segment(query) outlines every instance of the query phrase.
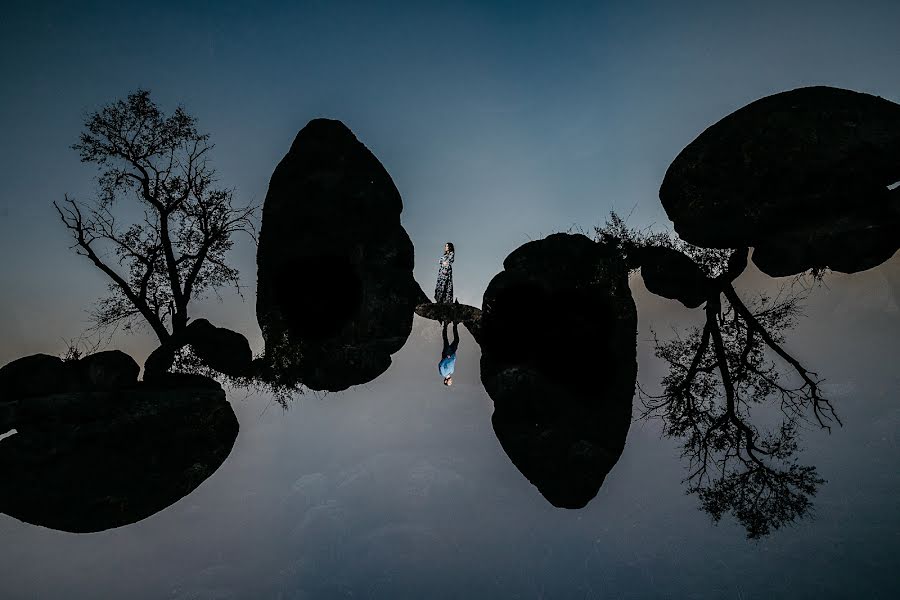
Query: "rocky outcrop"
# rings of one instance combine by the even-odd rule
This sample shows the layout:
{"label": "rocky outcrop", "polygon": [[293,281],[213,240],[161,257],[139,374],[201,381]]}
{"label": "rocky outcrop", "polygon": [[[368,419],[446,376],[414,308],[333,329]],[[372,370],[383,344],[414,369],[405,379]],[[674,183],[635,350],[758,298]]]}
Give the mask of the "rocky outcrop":
{"label": "rocky outcrop", "polygon": [[478,342],[480,331],[482,311],[475,307],[467,305],[455,303],[451,304],[443,303],[420,303],[414,311],[421,317],[443,323],[453,322],[458,323],[463,323]]}
{"label": "rocky outcrop", "polygon": [[222,374],[234,377],[248,376],[252,374],[252,352],[247,338],[241,334],[228,329],[214,326],[207,319],[192,320],[182,331],[172,335],[168,341],[157,348],[146,359],[144,367],[144,381],[156,381],[169,374],[169,370],[173,367],[177,353],[186,346],[190,346],[194,353],[208,367]]}
{"label": "rocky outcrop", "polygon": [[195,319],[186,328],[188,342],[195,353],[205,364],[214,370],[229,376],[240,376],[249,374],[253,357],[249,342],[246,337],[241,334],[228,329],[214,326],[205,319]]}
{"label": "rocky outcrop", "polygon": [[753,261],[769,275],[787,275],[822,266],[848,273],[870,268],[888,259],[900,245],[900,200],[887,187],[900,179],[900,106],[879,97],[836,88],[812,87],[785,92],[757,100],[715,123],[684,149],[670,166],[660,189],[660,200],[682,239],[699,246],[722,248],[754,247]]}
{"label": "rocky outcrop", "polygon": [[3,474],[3,484],[0,488],[0,511],[24,522],[70,532],[95,532],[139,521],[165,508],[191,492],[215,471],[230,453],[238,432],[238,421],[220,386],[211,380],[188,386],[174,387],[137,384],[129,388],[102,392],[79,392],[21,398],[10,402],[16,406],[15,426],[17,433],[0,441],[0,470]]}
{"label": "rocky outcrop", "polygon": [[504,260],[504,270],[492,279],[484,295],[481,328],[481,379],[496,408],[491,421],[499,441],[514,464],[555,507],[582,508],[594,497],[621,454],[629,428],[636,377],[636,310],[627,281],[628,269],[618,251],[580,235],[557,234],[521,246]]}
{"label": "rocky outcrop", "polygon": [[401,348],[410,334],[415,306],[428,300],[412,277],[414,256],[412,243],[400,222],[402,199],[389,175],[374,155],[340,121],[317,119],[307,124],[298,134],[290,150],[275,169],[264,204],[258,252],[257,316],[265,342],[266,371],[276,378],[299,378],[311,389],[335,391],[370,381],[389,368],[392,354]]}
{"label": "rocky outcrop", "polygon": [[28,397],[70,392],[111,390],[131,386],[136,382],[140,370],[138,365],[129,355],[117,350],[100,352],[88,355],[78,360],[64,361],[58,357],[42,354],[31,355],[17,359],[0,368],[0,403],[7,401]]}
{"label": "rocky outcrop", "polygon": [[77,361],[77,368],[80,373],[84,388],[89,390],[108,391],[132,386],[136,384],[140,370],[139,366],[133,358],[119,350],[96,352]]}
{"label": "rocky outcrop", "polygon": [[9,401],[17,398],[44,395],[77,389],[78,382],[76,373],[59,357],[42,354],[36,354],[17,359],[0,368],[0,402]]}
{"label": "rocky outcrop", "polygon": [[636,261],[640,267],[643,280],[647,290],[656,295],[677,300],[689,308],[697,308],[709,298],[711,294],[717,294],[712,281],[708,278],[694,261],[682,252],[671,248],[646,246],[635,251]]}

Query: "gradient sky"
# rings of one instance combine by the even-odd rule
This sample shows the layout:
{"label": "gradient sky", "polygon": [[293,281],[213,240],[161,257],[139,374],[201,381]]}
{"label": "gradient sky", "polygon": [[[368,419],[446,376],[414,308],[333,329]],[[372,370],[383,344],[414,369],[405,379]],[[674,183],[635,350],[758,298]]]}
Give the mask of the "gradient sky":
{"label": "gradient sky", "polygon": [[[94,268],[67,250],[68,239],[50,204],[67,192],[86,200],[92,190],[93,168],[81,164],[69,146],[76,140],[85,114],[141,86],[151,89],[156,100],[168,110],[181,102],[217,144],[213,157],[224,185],[235,187],[239,201],[263,200],[272,171],[301,127],[315,116],[342,119],[387,167],[404,199],[403,222],[417,248],[416,278],[428,292],[432,289],[437,256],[447,239],[456,243],[455,281],[460,301],[476,304],[506,255],[521,243],[556,231],[599,224],[611,209],[629,215],[632,225],[666,224],[656,193],[666,168],[677,153],[708,125],[756,98],[804,85],[825,84],[872,93],[900,102],[899,2],[626,2],[616,3],[452,2],[452,8],[431,3],[313,2],[222,2],[170,3],[17,2],[5,7],[0,22],[0,165],[0,282],[0,364],[31,351],[57,353],[86,326],[85,311],[106,285]],[[232,256],[249,287],[245,302],[227,292],[222,303],[212,300],[192,312],[247,334],[258,351],[260,339],[254,313],[255,247],[241,239]],[[154,342],[149,334],[124,338],[113,343],[142,360]]]}

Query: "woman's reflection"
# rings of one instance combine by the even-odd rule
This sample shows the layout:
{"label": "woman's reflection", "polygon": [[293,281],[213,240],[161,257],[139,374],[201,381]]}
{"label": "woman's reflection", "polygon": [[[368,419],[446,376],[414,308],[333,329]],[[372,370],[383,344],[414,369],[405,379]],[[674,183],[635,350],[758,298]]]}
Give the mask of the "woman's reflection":
{"label": "woman's reflection", "polygon": [[448,322],[444,321],[442,330],[443,344],[440,361],[438,366],[440,374],[443,378],[443,384],[449,387],[452,385],[452,377],[455,367],[456,355],[459,342],[458,335],[458,326],[456,321],[453,321],[453,343],[449,342],[447,331]]}

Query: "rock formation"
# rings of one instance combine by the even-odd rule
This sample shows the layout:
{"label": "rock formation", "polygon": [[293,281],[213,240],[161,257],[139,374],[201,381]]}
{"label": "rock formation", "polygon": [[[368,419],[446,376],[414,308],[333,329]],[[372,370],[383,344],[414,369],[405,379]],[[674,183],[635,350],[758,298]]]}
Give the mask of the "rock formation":
{"label": "rock formation", "polygon": [[622,452],[630,424],[636,376],[636,311],[627,280],[628,269],[618,253],[581,235],[557,234],[523,245],[506,258],[503,271],[493,278],[484,294],[481,327],[481,379],[496,407],[491,421],[499,441],[514,464],[554,506],[577,509],[587,504],[595,495]]}
{"label": "rock formation", "polygon": [[274,171],[264,205],[258,252],[257,317],[264,336],[267,371],[274,379],[299,380],[312,389],[335,391],[370,381],[389,368],[392,354],[401,348],[410,334],[414,307],[428,300],[412,277],[414,256],[412,243],[400,222],[402,199],[389,175],[374,155],[340,121],[317,119],[307,124],[299,133],[289,151]]}
{"label": "rock formation", "polygon": [[[70,532],[95,532],[136,522],[160,511],[187,495],[218,469],[230,452],[238,432],[238,421],[219,384],[199,376],[162,376],[159,384],[134,383],[114,390],[109,383],[125,381],[111,376],[112,370],[104,368],[96,389],[9,398],[1,407],[7,428],[15,427],[17,433],[0,441],[0,470],[3,474],[3,484],[0,488],[0,511],[24,522]],[[96,373],[98,364],[121,362],[108,356],[88,362]]]}
{"label": "rock formation", "polygon": [[457,303],[451,304],[429,303],[419,304],[414,311],[421,317],[443,323],[450,322],[463,323],[478,342],[479,339],[482,311],[475,307]]}
{"label": "rock formation", "polygon": [[194,319],[182,330],[152,352],[145,362],[144,381],[156,381],[160,378],[167,376],[174,363],[177,351],[189,345],[196,355],[208,367],[225,375],[235,377],[248,376],[252,374],[253,362],[252,352],[247,338],[238,332],[212,325],[207,319]]}
{"label": "rock formation", "polygon": [[17,359],[0,368],[0,403],[27,397],[70,392],[111,390],[135,385],[140,370],[138,365],[129,355],[117,350],[112,350],[88,355],[78,360],[64,361],[58,357],[42,354],[31,355]]}
{"label": "rock formation", "polygon": [[683,253],[672,248],[648,246],[637,250],[635,260],[641,269],[641,274],[647,289],[652,293],[666,298],[678,300],[688,308],[697,308],[707,300],[711,294],[716,293],[713,283],[693,260]]}
{"label": "rock formation", "polygon": [[751,103],[712,125],[680,153],[667,170],[659,196],[680,237],[695,245],[719,248],[754,247],[753,260],[762,271],[774,276],[794,274],[811,268],[828,268],[846,273],[871,268],[890,258],[900,245],[900,197],[887,188],[900,179],[900,105],[872,95],[828,87],[809,87],[776,94]]}

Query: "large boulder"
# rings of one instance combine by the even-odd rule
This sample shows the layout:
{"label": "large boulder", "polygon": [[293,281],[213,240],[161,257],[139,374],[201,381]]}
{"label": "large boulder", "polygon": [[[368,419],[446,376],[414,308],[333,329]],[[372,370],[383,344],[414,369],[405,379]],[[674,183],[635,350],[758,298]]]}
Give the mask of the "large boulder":
{"label": "large boulder", "polygon": [[68,364],[58,357],[44,354],[36,354],[17,359],[0,368],[0,403],[24,397],[37,396],[76,390],[80,384],[77,372]]}
{"label": "large boulder", "polygon": [[75,365],[85,389],[92,390],[104,391],[135,386],[141,368],[132,357],[119,350],[112,350],[94,353],[81,358]]}
{"label": "large boulder", "polygon": [[0,471],[4,480],[0,490],[0,511],[24,522],[75,533],[100,531],[136,522],[158,512],[190,493],[220,467],[231,451],[239,429],[235,415],[219,384],[208,380],[202,385],[159,387],[139,384],[129,389],[110,392],[81,392],[33,397],[19,401],[15,434],[0,441]]}
{"label": "large boulder", "polygon": [[636,376],[636,310],[628,284],[628,268],[617,250],[579,235],[557,234],[523,245],[506,258],[503,271],[493,278],[484,294],[481,327],[481,379],[496,408],[491,421],[499,442],[515,465],[554,507],[579,508],[589,503],[622,453],[630,424]]}
{"label": "large boulder", "polygon": [[647,246],[636,250],[635,260],[640,267],[645,286],[652,294],[679,301],[688,308],[696,308],[718,293],[713,283],[693,260],[682,252],[671,248]]}
{"label": "large boulder", "polygon": [[264,204],[258,251],[257,317],[264,337],[267,370],[275,378],[300,379],[311,389],[335,391],[370,381],[389,368],[392,354],[401,348],[410,334],[415,305],[428,300],[412,277],[414,257],[412,242],[400,222],[402,199],[389,175],[378,160],[341,121],[318,119],[309,122],[298,134],[291,148],[273,172]]}
{"label": "large boulder", "polygon": [[228,329],[214,326],[207,319],[195,319],[187,326],[185,332],[186,338],[197,356],[210,368],[226,375],[235,376],[247,375],[250,371],[253,357],[249,342],[246,337],[241,334]]}
{"label": "large boulder", "polygon": [[810,87],[784,92],[755,101],[709,127],[680,153],[667,170],[659,196],[680,237],[695,245],[720,248],[754,247],[753,261],[769,275],[787,275],[823,266],[848,273],[870,268],[889,258],[900,245],[900,198],[887,187],[900,180],[900,105],[875,96],[831,87]]}

